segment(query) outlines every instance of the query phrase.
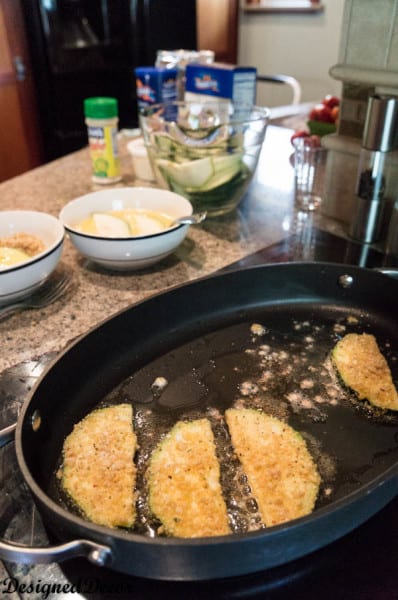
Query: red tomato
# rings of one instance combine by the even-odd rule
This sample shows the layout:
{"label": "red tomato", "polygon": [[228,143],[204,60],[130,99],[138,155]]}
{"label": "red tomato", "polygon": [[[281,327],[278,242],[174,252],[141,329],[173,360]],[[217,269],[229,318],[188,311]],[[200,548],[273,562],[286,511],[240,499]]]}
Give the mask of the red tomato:
{"label": "red tomato", "polygon": [[321,145],[321,139],[319,135],[314,134],[309,136],[304,140],[304,146],[309,147],[320,147]]}
{"label": "red tomato", "polygon": [[295,147],[295,140],[302,138],[304,141],[304,146],[308,146],[315,147],[321,146],[321,140],[320,136],[303,131],[299,131],[294,134],[291,138],[291,142],[294,147]]}
{"label": "red tomato", "polygon": [[321,138],[319,135],[313,134],[306,140],[306,144],[307,144],[313,147],[320,147],[321,145]]}
{"label": "red tomato", "polygon": [[309,119],[312,120],[330,123],[334,123],[333,115],[332,114],[331,109],[323,104],[317,104],[311,111],[309,115]]}
{"label": "red tomato", "polygon": [[326,106],[331,109],[340,105],[340,99],[336,96],[330,95],[326,95],[322,102],[323,105]]}
{"label": "red tomato", "polygon": [[308,137],[310,136],[310,134],[308,130],[299,130],[294,133],[293,134],[290,139],[290,140],[293,145],[293,141],[297,138]]}
{"label": "red tomato", "polygon": [[313,134],[310,138],[310,142],[311,146],[316,146],[314,147],[321,146],[322,146],[321,138],[319,135]]}
{"label": "red tomato", "polygon": [[331,109],[331,111],[335,124],[338,120],[339,116],[339,106],[336,106]]}

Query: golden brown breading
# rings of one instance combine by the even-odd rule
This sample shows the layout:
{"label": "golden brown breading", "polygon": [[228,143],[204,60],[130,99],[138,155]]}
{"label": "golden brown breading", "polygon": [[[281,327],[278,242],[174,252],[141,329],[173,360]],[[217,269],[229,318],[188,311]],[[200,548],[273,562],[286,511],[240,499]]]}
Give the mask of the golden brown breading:
{"label": "golden brown breading", "polygon": [[358,334],[350,333],[345,336],[337,343],[332,352],[332,360],[343,382],[356,393],[359,399],[366,399],[375,406],[392,410],[398,410],[398,394],[393,382],[390,369],[386,360],[379,350],[375,337],[369,334]]}
{"label": "golden brown breading", "polygon": [[253,495],[257,501],[260,513],[265,524],[270,526],[285,522],[308,514],[312,512],[319,491],[320,479],[316,466],[301,435],[282,421],[253,409],[228,409],[225,414],[233,446],[247,476]]}
{"label": "golden brown breading", "polygon": [[216,455],[213,435],[209,421],[205,418],[189,422],[178,422],[159,444],[152,455],[148,471],[149,491],[149,504],[153,513],[161,521],[166,534],[187,538],[222,535],[230,533],[227,512],[220,485],[220,470]]}
{"label": "golden brown breading", "polygon": [[44,251],[46,246],[45,245],[40,238],[32,234],[29,234],[22,232],[3,238],[0,239],[0,246],[5,247],[17,249],[22,251],[31,256],[38,254]]}
{"label": "golden brown breading", "polygon": [[134,523],[136,514],[134,493],[136,474],[136,468],[133,460],[137,445],[136,436],[133,430],[133,411],[130,403],[94,410],[75,426],[71,434],[64,440],[63,453],[62,486],[81,509],[88,519],[98,524],[113,527],[131,527]]}

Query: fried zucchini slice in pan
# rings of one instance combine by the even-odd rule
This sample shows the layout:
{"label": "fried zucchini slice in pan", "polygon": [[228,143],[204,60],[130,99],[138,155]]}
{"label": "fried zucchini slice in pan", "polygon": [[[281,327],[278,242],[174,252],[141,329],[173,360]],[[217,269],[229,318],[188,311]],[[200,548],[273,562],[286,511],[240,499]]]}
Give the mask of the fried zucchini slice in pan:
{"label": "fried zucchini slice in pan", "polygon": [[230,534],[227,511],[220,484],[220,469],[216,454],[213,435],[209,421],[205,418],[189,422],[179,421],[158,445],[152,454],[148,470],[149,496],[149,505],[152,512],[162,523],[160,531],[176,537],[193,538]]}
{"label": "fried zucchini slice in pan", "polygon": [[276,418],[252,409],[228,409],[225,414],[233,446],[245,472],[253,495],[257,502],[262,519],[266,526],[273,526],[309,514],[313,511],[320,485],[320,477],[316,466],[301,435],[288,425]]}
{"label": "fried zucchini slice in pan", "polygon": [[346,335],[337,343],[332,351],[332,360],[344,384],[356,393],[359,399],[366,399],[375,406],[383,409],[398,410],[398,393],[392,379],[391,371],[385,358],[381,353],[374,336],[370,334],[359,334],[351,333]]}
{"label": "fried zucchini slice in pan", "polygon": [[78,506],[88,519],[97,524],[112,527],[132,527],[136,518],[135,499],[135,491],[136,469],[133,458],[138,444],[133,428],[133,410],[131,404],[121,404],[96,410],[89,414],[75,426],[73,430],[65,440],[63,448],[62,487]]}

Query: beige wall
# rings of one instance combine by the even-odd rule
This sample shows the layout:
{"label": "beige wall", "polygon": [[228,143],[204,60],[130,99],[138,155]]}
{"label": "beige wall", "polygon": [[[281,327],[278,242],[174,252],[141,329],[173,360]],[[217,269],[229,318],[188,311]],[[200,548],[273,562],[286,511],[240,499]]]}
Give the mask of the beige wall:
{"label": "beige wall", "polygon": [[[303,93],[302,101],[320,100],[326,93],[341,94],[341,83],[330,77],[329,69],[338,62],[340,38],[344,5],[345,0],[322,0],[325,7],[323,13],[307,14],[283,14],[245,13],[241,10],[240,19],[238,52],[239,64],[255,66],[261,74],[282,73],[292,75],[301,82]],[[274,85],[259,90],[258,102],[270,106],[288,103],[291,97],[290,91]]]}

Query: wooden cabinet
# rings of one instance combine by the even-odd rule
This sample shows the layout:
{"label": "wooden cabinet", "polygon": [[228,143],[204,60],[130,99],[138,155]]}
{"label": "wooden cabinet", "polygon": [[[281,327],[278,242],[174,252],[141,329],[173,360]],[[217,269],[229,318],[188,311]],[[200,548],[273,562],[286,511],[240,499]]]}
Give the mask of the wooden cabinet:
{"label": "wooden cabinet", "polygon": [[41,164],[41,142],[37,122],[37,113],[35,97],[35,91],[31,75],[30,64],[21,9],[20,0],[0,0],[0,112],[2,119],[0,130],[0,182],[10,178]]}
{"label": "wooden cabinet", "polygon": [[239,0],[197,0],[197,23],[198,49],[209,49],[215,51],[215,59],[220,62],[237,63],[238,26],[239,6]]}

